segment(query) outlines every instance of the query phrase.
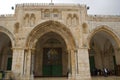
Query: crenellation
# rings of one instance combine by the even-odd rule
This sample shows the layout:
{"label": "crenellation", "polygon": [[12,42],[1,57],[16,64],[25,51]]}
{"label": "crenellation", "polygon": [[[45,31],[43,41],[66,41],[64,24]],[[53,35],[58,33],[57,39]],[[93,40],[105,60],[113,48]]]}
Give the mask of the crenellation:
{"label": "crenellation", "polygon": [[33,7],[37,6],[35,7],[40,6],[55,6],[68,7],[79,7],[77,6],[81,7],[85,7],[85,5],[75,4],[71,3],[73,4],[69,3],[70,4],[62,3],[26,3],[22,4],[16,4],[16,7],[26,7],[33,6],[31,7],[35,6]]}
{"label": "crenellation", "polygon": [[82,9],[86,8],[86,6],[85,5],[75,4],[68,4],[60,3],[62,4],[56,3],[25,3],[23,4],[16,4],[16,9],[19,8],[20,9],[24,8],[25,9],[38,9],[47,8],[52,9],[50,8],[55,8],[64,9],[62,10],[66,9],[70,9],[74,10],[77,9],[77,10],[81,8]]}

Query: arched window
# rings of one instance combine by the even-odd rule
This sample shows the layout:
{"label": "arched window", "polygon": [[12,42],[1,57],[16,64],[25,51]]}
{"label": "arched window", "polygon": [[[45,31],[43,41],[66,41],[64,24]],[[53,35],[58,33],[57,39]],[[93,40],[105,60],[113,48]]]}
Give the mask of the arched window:
{"label": "arched window", "polygon": [[73,25],[77,25],[78,23],[78,18],[76,14],[74,14],[72,19],[72,23]]}
{"label": "arched window", "polygon": [[24,18],[24,22],[25,26],[28,26],[29,22],[29,14],[26,14]]}
{"label": "arched window", "polygon": [[32,12],[30,19],[30,24],[32,27],[35,23],[35,19],[36,19],[34,14]]}
{"label": "arched window", "polygon": [[67,19],[67,25],[71,25],[72,23],[72,15],[70,14],[68,14]]}

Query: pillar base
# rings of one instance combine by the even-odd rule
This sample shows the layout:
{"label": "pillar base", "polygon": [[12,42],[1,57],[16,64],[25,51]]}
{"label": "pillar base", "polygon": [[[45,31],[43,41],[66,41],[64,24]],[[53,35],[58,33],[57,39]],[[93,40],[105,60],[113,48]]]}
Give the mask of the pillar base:
{"label": "pillar base", "polygon": [[34,80],[34,75],[23,75],[22,79],[20,80]]}
{"label": "pillar base", "polygon": [[75,80],[75,75],[73,75],[69,73],[68,78],[68,80]]}
{"label": "pillar base", "polygon": [[76,74],[76,79],[74,80],[91,80],[91,76],[85,75]]}
{"label": "pillar base", "polygon": [[84,75],[78,74],[73,75],[69,74],[68,76],[68,80],[91,80],[91,76]]}

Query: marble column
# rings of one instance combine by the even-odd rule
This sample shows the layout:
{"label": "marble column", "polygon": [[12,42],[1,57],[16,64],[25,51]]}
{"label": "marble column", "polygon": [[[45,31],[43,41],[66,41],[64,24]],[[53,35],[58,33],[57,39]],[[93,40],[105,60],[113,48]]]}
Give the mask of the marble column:
{"label": "marble column", "polygon": [[22,48],[13,48],[13,53],[12,66],[12,71],[16,79],[21,79],[21,78],[23,74],[23,69],[24,55],[24,49]]}
{"label": "marble column", "polygon": [[31,75],[31,49],[27,49],[25,55],[25,71],[26,79],[28,79],[29,80]]}
{"label": "marble column", "polygon": [[32,50],[31,53],[31,73],[30,71],[31,76],[31,80],[34,80],[34,52],[33,51],[35,50]]}
{"label": "marble column", "polygon": [[74,50],[70,50],[69,57],[70,55],[69,59],[70,63],[70,70],[71,68],[69,75],[69,80],[75,80],[76,70],[76,68],[75,59],[76,61],[75,56],[75,51]]}
{"label": "marble column", "polygon": [[91,80],[90,71],[89,62],[89,58],[88,49],[86,48],[79,48],[81,49],[77,49],[76,58],[77,60],[76,63],[77,61],[76,66],[77,64],[76,72],[77,70],[76,75],[76,80]]}
{"label": "marble column", "polygon": [[34,60],[33,62],[34,58],[34,54],[32,52],[34,51],[31,49],[26,49],[25,51],[24,64],[24,77],[25,75],[24,80],[28,79],[26,80],[32,80],[34,77],[33,72],[34,66],[33,68],[34,64]]}

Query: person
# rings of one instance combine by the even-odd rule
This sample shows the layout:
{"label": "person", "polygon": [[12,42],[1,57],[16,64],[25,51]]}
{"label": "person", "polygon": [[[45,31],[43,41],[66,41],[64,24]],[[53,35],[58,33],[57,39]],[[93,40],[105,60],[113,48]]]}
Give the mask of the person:
{"label": "person", "polygon": [[101,69],[98,69],[98,76],[102,75],[101,74]]}
{"label": "person", "polygon": [[106,68],[104,68],[104,76],[107,77],[108,72]]}

